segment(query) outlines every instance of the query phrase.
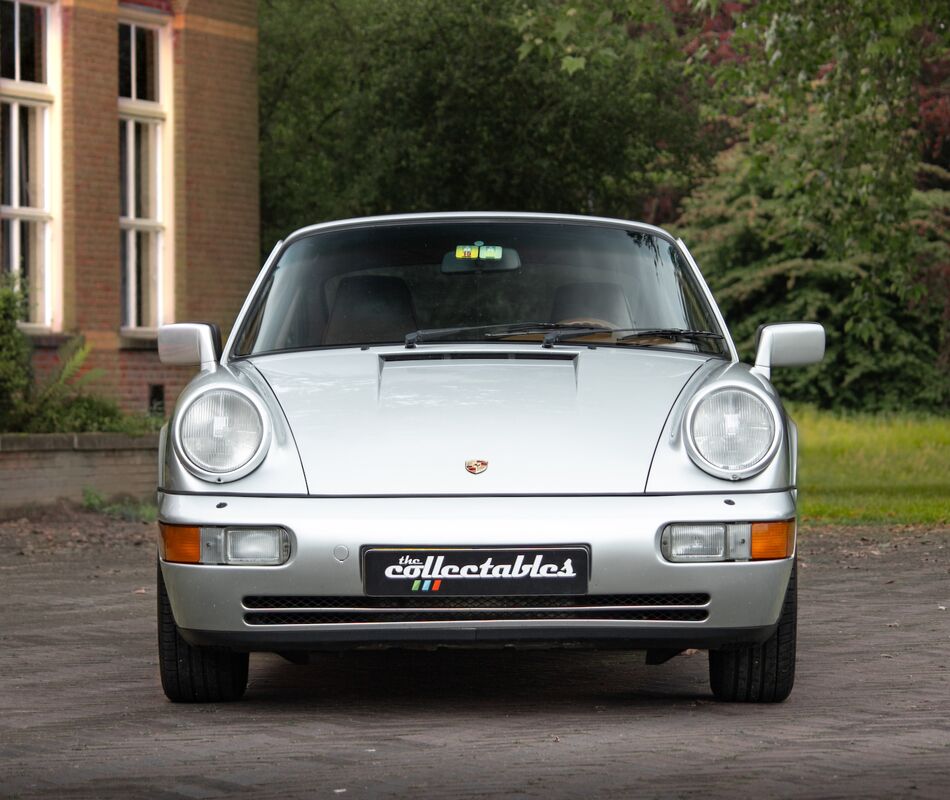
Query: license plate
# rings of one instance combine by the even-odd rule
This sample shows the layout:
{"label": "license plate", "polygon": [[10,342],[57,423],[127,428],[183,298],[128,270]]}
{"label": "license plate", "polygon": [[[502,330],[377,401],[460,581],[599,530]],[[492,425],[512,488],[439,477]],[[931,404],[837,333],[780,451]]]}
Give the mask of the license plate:
{"label": "license plate", "polygon": [[363,551],[363,577],[365,594],[377,596],[422,596],[539,595],[586,594],[588,586],[588,568],[589,554],[586,547],[526,548],[404,548],[372,547]]}

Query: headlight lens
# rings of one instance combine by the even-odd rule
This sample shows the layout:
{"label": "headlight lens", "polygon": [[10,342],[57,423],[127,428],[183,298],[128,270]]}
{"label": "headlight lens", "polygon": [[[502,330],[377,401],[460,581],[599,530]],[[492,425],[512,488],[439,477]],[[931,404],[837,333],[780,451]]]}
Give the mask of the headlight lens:
{"label": "headlight lens", "polygon": [[262,448],[265,431],[264,419],[256,406],[249,398],[238,392],[226,389],[214,389],[206,392],[193,401],[183,413],[178,429],[179,443],[186,458],[198,469],[215,475],[232,473],[249,464]]}
{"label": "headlight lens", "polygon": [[686,418],[686,436],[689,453],[697,465],[714,475],[735,480],[753,475],[765,467],[777,448],[778,440],[778,418],[776,410],[753,393],[744,389],[729,387],[712,391],[695,403]]}

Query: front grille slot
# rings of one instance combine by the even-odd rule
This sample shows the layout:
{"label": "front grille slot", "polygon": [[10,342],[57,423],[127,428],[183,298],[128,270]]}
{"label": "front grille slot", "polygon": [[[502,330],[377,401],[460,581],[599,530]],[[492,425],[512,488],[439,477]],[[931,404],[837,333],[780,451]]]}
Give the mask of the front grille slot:
{"label": "front grille slot", "polygon": [[248,596],[242,601],[246,609],[351,609],[382,608],[405,609],[450,608],[464,609],[555,607],[559,608],[613,606],[702,606],[709,602],[710,596],[705,593],[670,594],[537,595],[455,596],[426,595],[390,597],[375,597],[362,595],[346,596],[305,596],[301,595],[279,596]]}
{"label": "front grille slot", "polygon": [[682,594],[596,595],[570,596],[392,597],[342,596],[251,596],[244,598],[245,622],[250,625],[276,625],[458,621],[602,620],[649,621],[701,621],[707,618],[708,593]]}

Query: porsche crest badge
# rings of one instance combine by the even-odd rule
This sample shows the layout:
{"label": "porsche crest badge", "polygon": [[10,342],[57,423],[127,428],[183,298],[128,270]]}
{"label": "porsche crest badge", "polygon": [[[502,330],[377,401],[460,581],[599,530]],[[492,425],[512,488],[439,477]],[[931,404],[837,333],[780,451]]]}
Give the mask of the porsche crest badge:
{"label": "porsche crest badge", "polygon": [[467,460],[465,463],[465,469],[472,474],[479,474],[485,471],[488,466],[488,462],[485,460],[478,459],[474,460]]}

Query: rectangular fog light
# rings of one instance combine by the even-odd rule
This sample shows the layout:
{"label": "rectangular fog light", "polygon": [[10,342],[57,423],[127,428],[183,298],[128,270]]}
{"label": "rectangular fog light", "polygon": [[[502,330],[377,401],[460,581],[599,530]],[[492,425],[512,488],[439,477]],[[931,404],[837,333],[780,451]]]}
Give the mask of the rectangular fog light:
{"label": "rectangular fog light", "polygon": [[726,533],[726,524],[672,524],[664,529],[661,539],[661,549],[665,558],[671,561],[680,562],[703,561],[720,561],[725,559]]}
{"label": "rectangular fog light", "polygon": [[287,532],[279,528],[227,528],[225,532],[225,564],[236,564],[277,565],[285,562],[289,556],[289,538]]}
{"label": "rectangular fog light", "polygon": [[[677,523],[666,526],[661,537],[661,552],[665,559],[675,562],[746,561],[763,557],[758,553],[765,550],[765,545],[756,547],[756,529],[765,527],[758,523]],[[786,539],[782,538],[783,549]],[[779,538],[777,533],[772,539]]]}
{"label": "rectangular fog light", "polygon": [[252,565],[273,566],[285,563],[290,557],[290,537],[286,530],[276,527],[237,527],[233,528],[201,527],[201,563],[206,564]]}

